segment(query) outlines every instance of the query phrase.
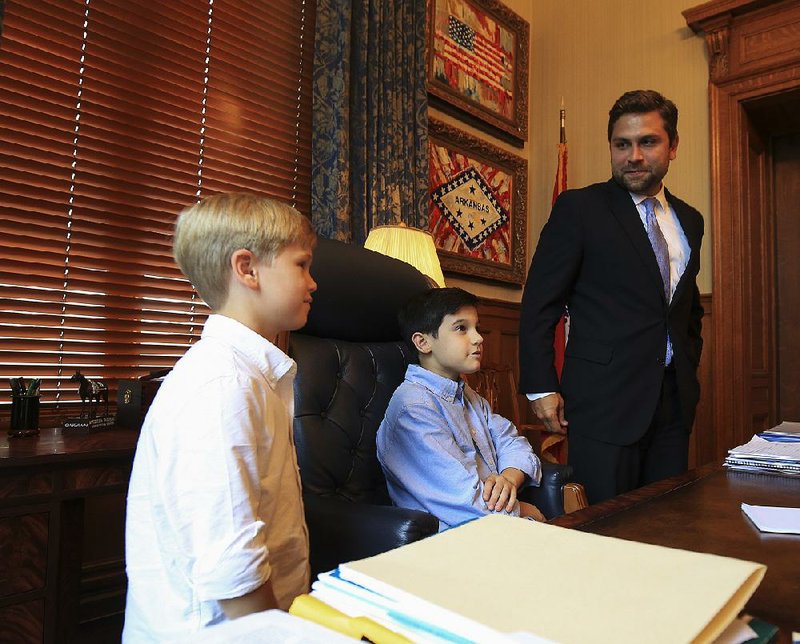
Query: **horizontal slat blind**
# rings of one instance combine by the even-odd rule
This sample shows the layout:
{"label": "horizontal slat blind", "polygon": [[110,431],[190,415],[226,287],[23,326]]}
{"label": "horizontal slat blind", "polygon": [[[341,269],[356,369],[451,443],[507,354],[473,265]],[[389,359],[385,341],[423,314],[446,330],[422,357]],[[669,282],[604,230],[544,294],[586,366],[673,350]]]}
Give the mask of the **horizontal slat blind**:
{"label": "horizontal slat blind", "polygon": [[179,0],[11,0],[6,2],[0,53],[0,359],[2,425],[8,426],[9,377],[41,378],[45,415],[51,419],[76,413],[77,386],[68,380],[75,371],[110,384],[113,397],[117,380],[173,365],[198,335],[208,311],[171,260],[171,237],[176,213],[202,195],[233,190],[260,192],[292,203],[306,215],[310,209],[310,90],[313,18],[306,3],[288,0],[266,2]]}

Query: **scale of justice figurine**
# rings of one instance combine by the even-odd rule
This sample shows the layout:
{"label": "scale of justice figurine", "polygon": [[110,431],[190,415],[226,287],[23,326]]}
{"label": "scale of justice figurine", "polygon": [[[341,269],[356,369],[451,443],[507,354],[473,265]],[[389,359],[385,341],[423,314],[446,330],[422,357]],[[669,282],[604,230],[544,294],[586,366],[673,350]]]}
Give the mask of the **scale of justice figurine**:
{"label": "scale of justice figurine", "polygon": [[[71,376],[70,381],[79,383],[79,395],[81,399],[80,417],[67,418],[62,422],[63,429],[100,429],[114,425],[114,417],[109,414],[109,399],[108,386],[101,380],[92,380],[87,378],[78,370]],[[105,406],[104,413],[97,413],[102,402]]]}

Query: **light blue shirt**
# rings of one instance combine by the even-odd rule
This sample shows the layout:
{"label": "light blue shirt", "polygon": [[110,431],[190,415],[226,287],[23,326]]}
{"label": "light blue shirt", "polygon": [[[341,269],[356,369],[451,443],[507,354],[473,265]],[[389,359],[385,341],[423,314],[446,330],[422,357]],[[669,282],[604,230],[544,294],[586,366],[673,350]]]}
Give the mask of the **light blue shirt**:
{"label": "light blue shirt", "polygon": [[[519,435],[512,422],[492,412],[489,403],[463,382],[442,377],[417,365],[409,365],[404,381],[394,393],[377,434],[377,455],[386,476],[389,494],[394,504],[401,507],[426,511],[438,517],[441,530],[490,513],[483,498],[483,482],[490,474],[502,472],[505,468],[515,467],[527,475],[526,484],[540,484],[541,466],[528,441]],[[512,511],[501,513],[519,516],[518,502]]]}

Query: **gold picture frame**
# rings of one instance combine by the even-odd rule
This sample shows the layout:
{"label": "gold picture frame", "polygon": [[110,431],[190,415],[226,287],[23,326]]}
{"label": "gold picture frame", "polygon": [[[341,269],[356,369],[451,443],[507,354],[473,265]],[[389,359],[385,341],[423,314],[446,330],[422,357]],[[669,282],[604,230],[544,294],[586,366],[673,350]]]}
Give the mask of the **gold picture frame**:
{"label": "gold picture frame", "polygon": [[463,131],[432,118],[429,125],[429,185],[430,231],[433,236],[443,271],[521,287],[525,278],[527,258],[527,161]]}
{"label": "gold picture frame", "polygon": [[428,90],[433,105],[446,111],[452,107],[473,124],[484,129],[488,126],[510,136],[511,142],[521,147],[528,138],[528,107],[529,23],[498,0],[428,0],[428,26],[426,55]]}

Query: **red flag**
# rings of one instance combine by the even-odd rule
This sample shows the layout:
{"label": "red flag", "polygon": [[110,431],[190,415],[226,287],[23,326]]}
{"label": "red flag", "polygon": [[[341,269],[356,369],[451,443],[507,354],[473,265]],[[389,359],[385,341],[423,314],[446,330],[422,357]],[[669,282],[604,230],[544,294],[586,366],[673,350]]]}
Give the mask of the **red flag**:
{"label": "red flag", "polygon": [[[565,110],[562,108],[560,112],[560,119],[561,127],[560,142],[558,146],[558,163],[552,198],[554,204],[556,199],[560,193],[567,189],[567,149],[565,131]],[[565,311],[558,323],[555,330],[554,343],[554,364],[560,381],[563,368],[567,338],[568,312]]]}
{"label": "red flag", "polygon": [[552,198],[552,203],[556,203],[554,202],[561,192],[565,191],[567,187],[567,161],[568,155],[566,142],[561,142],[558,146],[558,163]]}

